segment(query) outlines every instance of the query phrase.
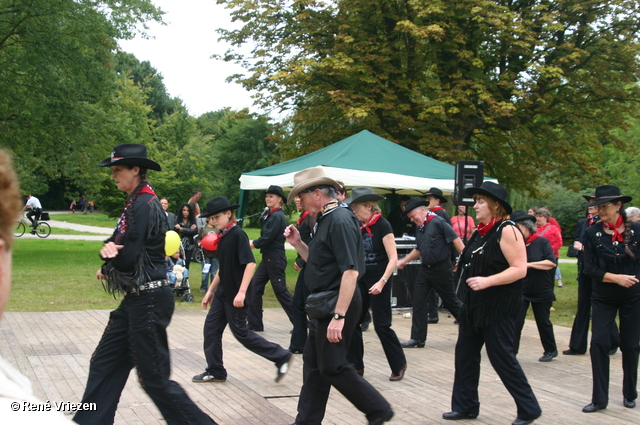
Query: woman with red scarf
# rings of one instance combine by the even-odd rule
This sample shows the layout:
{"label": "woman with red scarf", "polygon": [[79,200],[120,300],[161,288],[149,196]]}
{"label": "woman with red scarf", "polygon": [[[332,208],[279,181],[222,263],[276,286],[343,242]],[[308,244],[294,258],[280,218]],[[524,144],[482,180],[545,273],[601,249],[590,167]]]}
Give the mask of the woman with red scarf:
{"label": "woman with red scarf", "polygon": [[374,194],[372,189],[367,187],[357,187],[352,189],[352,197],[351,206],[354,214],[361,223],[361,234],[364,246],[366,270],[364,276],[358,279],[358,287],[362,296],[362,313],[354,333],[348,356],[349,361],[353,363],[357,371],[362,375],[364,371],[363,354],[364,349],[360,324],[364,321],[366,313],[371,306],[374,327],[382,345],[391,370],[390,381],[398,381],[403,378],[407,365],[406,359],[396,333],[392,330],[391,297],[393,274],[397,264],[397,252],[393,230],[389,222],[382,216],[380,208],[376,202],[384,197]]}
{"label": "woman with red scarf", "polygon": [[511,220],[515,222],[524,235],[527,255],[527,275],[523,282],[523,296],[522,307],[517,319],[514,339],[515,353],[518,354],[521,334],[529,305],[531,304],[544,352],[538,361],[549,362],[558,355],[557,347],[550,315],[552,304],[556,299],[554,292],[554,270],[557,265],[557,260],[554,255],[549,241],[544,237],[540,237],[536,232],[535,217],[527,214],[519,209],[511,214]]}
{"label": "woman with red scarf", "polygon": [[146,146],[138,144],[120,144],[115,147],[111,156],[100,163],[100,167],[111,167],[111,176],[119,189],[128,194],[126,205],[113,234],[99,251],[104,263],[96,275],[110,293],[123,295],[123,300],[117,309],[111,312],[108,325],[91,359],[88,379],[82,403],[96,403],[96,410],[78,410],[73,420],[79,424],[113,424],[121,394],[132,368],[136,368],[140,384],[159,409],[167,424],[181,424],[188,423],[209,424],[215,422],[197,407],[180,386],[170,379],[170,356],[166,329],[174,311],[175,297],[167,279],[165,264],[165,234],[168,229],[166,216],[156,195],[146,180],[147,169],[161,171],[160,165],[147,158]]}
{"label": "woman with red scarf", "polygon": [[506,200],[507,192],[501,185],[491,182],[483,182],[481,186],[467,189],[466,193],[475,199],[474,207],[479,225],[461,255],[459,270],[462,274],[461,281],[467,283],[462,288],[463,305],[458,318],[460,322],[458,338],[455,350],[455,374],[451,406],[453,411],[442,414],[445,420],[475,419],[479,414],[480,403],[478,393],[482,347],[486,344],[486,351],[492,365],[516,403],[518,416],[512,425],[528,425],[541,415],[541,408],[515,355],[513,338],[515,320],[522,306],[522,279],[527,275],[527,257],[524,238],[513,222],[508,219],[512,209]]}
{"label": "woman with red scarf", "polygon": [[596,188],[594,201],[588,205],[598,207],[600,221],[586,230],[584,238],[584,273],[592,279],[592,336],[590,350],[593,378],[592,403],[583,408],[583,412],[590,413],[605,409],[608,404],[609,372],[609,352],[611,348],[611,334],[617,317],[619,316],[619,332],[623,369],[623,405],[627,408],[634,408],[636,404],[638,364],[640,351],[640,287],[639,283],[640,269],[640,223],[627,221],[623,204],[632,200],[630,196],[621,196],[618,186],[607,185]]}

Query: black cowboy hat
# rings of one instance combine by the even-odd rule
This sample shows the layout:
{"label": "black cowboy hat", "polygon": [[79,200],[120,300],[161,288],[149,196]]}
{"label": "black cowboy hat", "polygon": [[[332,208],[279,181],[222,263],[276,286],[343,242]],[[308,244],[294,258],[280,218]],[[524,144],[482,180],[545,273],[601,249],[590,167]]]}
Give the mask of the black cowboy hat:
{"label": "black cowboy hat", "polygon": [[627,196],[623,196],[620,194],[620,190],[618,186],[612,185],[604,185],[596,188],[595,193],[595,200],[587,205],[590,206],[596,206],[608,202],[615,202],[619,200],[623,203],[627,203],[631,201],[633,197]]}
{"label": "black cowboy hat", "polygon": [[533,216],[528,214],[522,210],[515,210],[517,211],[513,211],[510,215],[510,219],[515,222],[525,221],[526,220],[530,220],[534,222],[536,221],[536,217]]}
{"label": "black cowboy hat", "polygon": [[420,206],[423,206],[428,207],[430,203],[430,202],[420,198],[421,197],[412,197],[404,206],[404,212],[405,216],[407,214],[412,210]]}
{"label": "black cowboy hat", "polygon": [[382,196],[374,193],[373,189],[366,187],[356,187],[351,190],[352,196],[344,202],[350,204],[356,203],[360,203],[370,201],[375,202],[386,198]]}
{"label": "black cowboy hat", "polygon": [[467,195],[472,196],[476,194],[483,195],[495,200],[502,205],[505,210],[507,214],[511,214],[512,208],[506,200],[508,194],[504,187],[496,183],[489,181],[484,181],[480,187],[474,187],[466,189]]}
{"label": "black cowboy hat", "polygon": [[229,210],[233,210],[237,209],[240,205],[231,205],[226,197],[220,196],[207,201],[206,208],[204,212],[199,215],[202,217],[207,217]]}
{"label": "black cowboy hat", "polygon": [[447,203],[448,201],[443,195],[443,194],[442,190],[434,187],[428,190],[430,191],[424,195],[425,197],[430,195],[433,196],[437,197],[440,201],[442,203]]}
{"label": "black cowboy hat", "polygon": [[286,202],[287,197],[285,196],[283,191],[281,187],[276,185],[271,185],[265,192],[265,194],[274,194],[280,197],[283,201],[284,202]]}
{"label": "black cowboy hat", "polygon": [[99,163],[100,168],[101,167],[113,166],[118,165],[137,166],[148,169],[159,171],[161,171],[161,166],[154,161],[149,159],[147,155],[147,147],[141,144],[133,144],[127,143],[125,144],[119,144],[115,146],[110,158],[108,158]]}
{"label": "black cowboy hat", "polygon": [[588,195],[582,195],[582,196],[587,202],[591,202],[592,200],[596,198],[595,193]]}

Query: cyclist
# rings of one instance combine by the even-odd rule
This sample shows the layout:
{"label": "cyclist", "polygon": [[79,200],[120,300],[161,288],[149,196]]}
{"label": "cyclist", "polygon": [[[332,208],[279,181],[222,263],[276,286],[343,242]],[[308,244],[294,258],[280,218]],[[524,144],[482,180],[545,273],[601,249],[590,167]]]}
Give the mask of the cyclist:
{"label": "cyclist", "polygon": [[[27,214],[27,218],[33,223],[29,226],[32,228],[31,233],[35,235],[35,228],[38,221],[42,213],[42,207],[41,203],[37,197],[31,195],[28,195],[26,204],[23,208],[23,212],[24,211],[29,208],[32,210]],[[35,216],[35,219],[31,218]]]}

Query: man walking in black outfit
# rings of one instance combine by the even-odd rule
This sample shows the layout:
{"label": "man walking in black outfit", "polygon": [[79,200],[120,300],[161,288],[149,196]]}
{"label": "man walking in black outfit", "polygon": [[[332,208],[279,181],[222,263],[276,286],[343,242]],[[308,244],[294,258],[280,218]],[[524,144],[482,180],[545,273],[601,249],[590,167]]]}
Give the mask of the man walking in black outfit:
{"label": "man walking in black outfit", "polygon": [[323,419],[330,391],[332,385],[367,416],[369,425],[380,425],[393,418],[393,411],[388,403],[376,389],[357,373],[354,366],[346,359],[352,336],[361,314],[362,302],[360,294],[356,287],[358,277],[365,270],[363,245],[358,221],[348,208],[341,206],[336,198],[336,181],[327,177],[321,166],[307,169],[294,174],[295,185],[289,195],[289,200],[299,196],[305,209],[318,218],[308,247],[300,238],[300,234],[294,226],[288,226],[284,233],[288,241],[307,262],[305,269],[305,281],[312,295],[320,292],[331,291],[338,292],[337,303],[327,317],[313,320],[304,350],[303,384],[298,405],[297,425],[320,425]]}
{"label": "man walking in black outfit", "polygon": [[413,298],[413,311],[411,335],[411,340],[401,344],[404,348],[423,348],[426,340],[428,319],[427,306],[427,297],[435,288],[442,298],[444,306],[457,318],[461,304],[455,293],[452,270],[451,255],[451,243],[459,253],[463,250],[464,246],[460,238],[445,220],[427,209],[428,202],[417,197],[413,197],[405,206],[406,215],[418,226],[416,233],[417,248],[412,250],[409,254],[398,261],[398,269],[402,269],[407,263],[421,257],[422,263],[415,282]]}

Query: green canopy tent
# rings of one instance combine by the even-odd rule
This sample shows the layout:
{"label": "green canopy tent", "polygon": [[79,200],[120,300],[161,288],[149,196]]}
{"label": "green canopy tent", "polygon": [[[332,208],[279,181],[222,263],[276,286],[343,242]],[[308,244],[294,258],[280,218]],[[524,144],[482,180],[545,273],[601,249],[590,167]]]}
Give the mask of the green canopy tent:
{"label": "green canopy tent", "polygon": [[413,151],[367,131],[367,129],[320,150],[294,159],[258,170],[242,174],[240,178],[241,186],[239,215],[243,216],[248,190],[265,190],[271,185],[279,185],[286,191],[294,186],[294,174],[306,168],[322,165],[329,177],[343,182],[348,188],[362,186],[372,187],[376,193],[419,195],[427,193],[430,188],[436,187],[449,194],[455,190],[455,167]]}

